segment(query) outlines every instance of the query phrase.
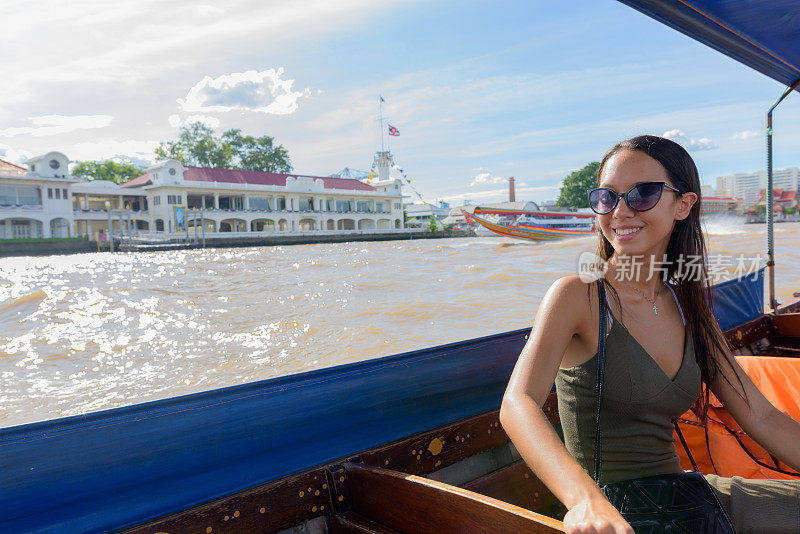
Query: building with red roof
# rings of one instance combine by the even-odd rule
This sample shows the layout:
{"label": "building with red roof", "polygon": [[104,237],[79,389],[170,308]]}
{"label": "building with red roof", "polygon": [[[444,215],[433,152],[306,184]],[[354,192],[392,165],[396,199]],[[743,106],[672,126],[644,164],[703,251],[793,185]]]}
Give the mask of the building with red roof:
{"label": "building with red roof", "polygon": [[206,234],[224,235],[259,232],[338,232],[350,230],[392,229],[403,228],[402,181],[395,179],[380,180],[369,184],[357,179],[226,169],[185,166],[176,160],[167,160],[149,168],[141,175],[121,185],[125,197],[140,208],[136,217],[137,229],[168,233],[200,225],[201,218]]}

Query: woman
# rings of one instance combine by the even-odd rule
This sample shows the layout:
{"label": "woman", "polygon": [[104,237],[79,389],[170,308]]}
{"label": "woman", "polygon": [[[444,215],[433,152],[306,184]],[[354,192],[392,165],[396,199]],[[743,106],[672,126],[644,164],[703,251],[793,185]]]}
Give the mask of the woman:
{"label": "woman", "polygon": [[[705,415],[709,391],[718,398],[746,432],[777,459],[800,471],[800,425],[776,409],[758,390],[731,355],[709,305],[705,244],[700,222],[700,185],[697,170],[689,154],[675,142],[652,136],[639,136],[615,145],[605,154],[598,171],[598,187],[589,195],[599,228],[598,254],[608,268],[601,282],[609,297],[602,421],[601,484],[682,472],[675,450],[671,421],[694,405],[696,412]],[[553,283],[538,308],[531,335],[516,364],[502,403],[500,421],[525,461],[568,510],[563,522],[568,533],[633,533],[632,529],[594,481],[594,443],[597,415],[595,398],[599,328],[598,284],[585,282],[578,276],[566,276]],[[800,481],[731,479],[709,475],[705,476],[739,532],[800,532]],[[565,444],[561,440],[541,410],[555,380]],[[692,256],[701,257],[700,270],[683,269]]]}

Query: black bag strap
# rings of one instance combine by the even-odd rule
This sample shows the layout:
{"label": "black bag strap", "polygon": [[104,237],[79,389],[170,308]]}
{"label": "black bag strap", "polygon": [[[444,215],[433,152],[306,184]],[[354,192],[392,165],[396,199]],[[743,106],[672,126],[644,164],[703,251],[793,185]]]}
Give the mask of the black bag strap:
{"label": "black bag strap", "polygon": [[694,471],[699,471],[696,463],[690,451],[683,435],[677,422],[677,420],[672,420],[673,424],[682,444],[693,467]]}
{"label": "black bag strap", "polygon": [[604,380],[604,376],[606,345],[606,309],[605,292],[602,278],[597,280],[598,289],[600,318],[599,319],[599,336],[597,358],[597,371],[596,386],[597,412],[595,442],[595,457],[594,476],[595,482],[599,485],[601,476],[602,464],[601,430],[600,425],[600,415],[602,403],[602,389]]}

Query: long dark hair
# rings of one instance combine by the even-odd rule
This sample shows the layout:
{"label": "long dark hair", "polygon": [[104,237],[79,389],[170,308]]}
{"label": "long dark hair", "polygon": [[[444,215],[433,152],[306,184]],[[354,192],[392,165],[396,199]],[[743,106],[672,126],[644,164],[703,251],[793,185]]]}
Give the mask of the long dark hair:
{"label": "long dark hair", "polygon": [[[637,150],[643,152],[660,163],[665,168],[673,186],[683,192],[694,192],[697,196],[697,202],[692,206],[689,216],[676,222],[666,250],[666,271],[664,281],[673,281],[679,301],[690,329],[696,360],[700,368],[703,385],[701,396],[693,409],[705,424],[709,401],[710,385],[720,373],[729,384],[731,379],[720,371],[718,358],[733,359],[722,331],[713,313],[713,301],[707,273],[707,254],[705,240],[700,221],[701,205],[701,193],[699,175],[695,164],[688,152],[677,143],[665,138],[648,135],[641,135],[618,143],[607,151],[600,163],[597,175],[598,187],[604,167],[611,156],[623,150]],[[702,257],[691,276],[677,276],[677,259],[681,257]],[[615,249],[598,228],[599,237],[597,255],[604,261],[610,260]],[[610,284],[604,281],[604,285],[613,293],[619,308],[621,310],[619,295]],[[745,393],[740,379],[741,393]]]}

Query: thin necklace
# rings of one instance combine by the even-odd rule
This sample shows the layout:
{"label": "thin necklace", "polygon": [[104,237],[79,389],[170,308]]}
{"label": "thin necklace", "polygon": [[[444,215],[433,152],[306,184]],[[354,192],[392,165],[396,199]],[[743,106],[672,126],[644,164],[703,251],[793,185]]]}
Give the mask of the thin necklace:
{"label": "thin necklace", "polygon": [[651,299],[637,288],[633,285],[629,284],[623,280],[619,280],[624,284],[633,289],[649,302],[652,306],[652,308],[656,316],[658,315],[658,308],[656,305],[656,301],[660,292],[660,284],[654,299]]}

